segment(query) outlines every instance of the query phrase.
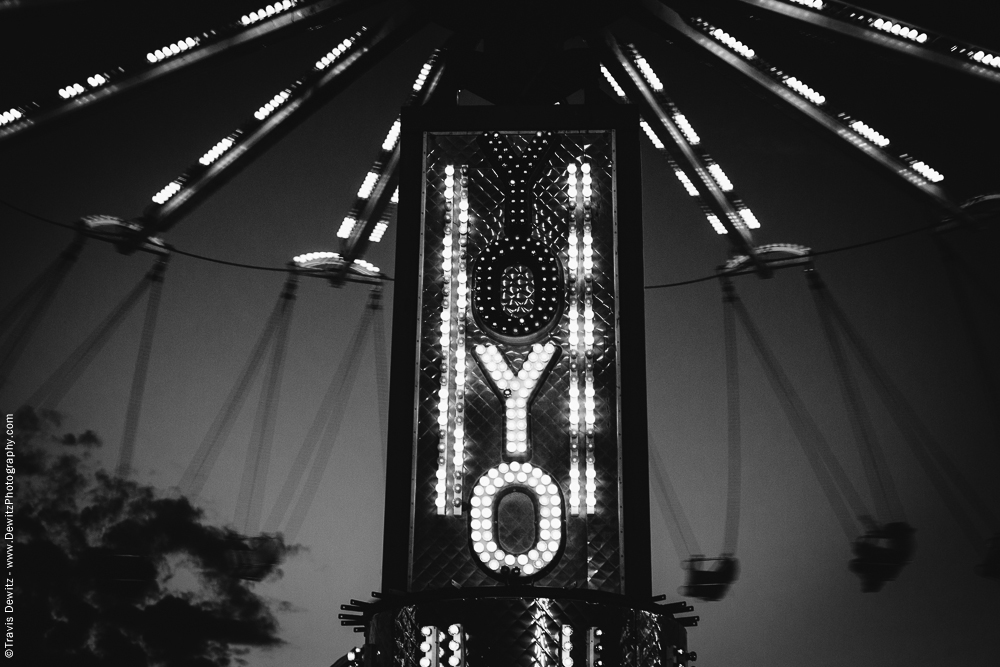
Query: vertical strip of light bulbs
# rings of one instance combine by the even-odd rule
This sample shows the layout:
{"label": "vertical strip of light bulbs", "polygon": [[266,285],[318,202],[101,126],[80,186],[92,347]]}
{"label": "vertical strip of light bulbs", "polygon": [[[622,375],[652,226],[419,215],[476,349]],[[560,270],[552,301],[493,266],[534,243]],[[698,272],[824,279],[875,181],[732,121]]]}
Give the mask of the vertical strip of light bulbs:
{"label": "vertical strip of light bulbs", "polygon": [[439,631],[436,626],[423,626],[421,629],[422,638],[419,648],[420,654],[419,663],[420,667],[439,667],[441,658],[443,657],[444,649],[440,644],[444,641],[445,637],[444,633]]}
{"label": "vertical strip of light bulbs", "polygon": [[435,501],[438,514],[460,515],[462,510],[465,446],[464,419],[464,398],[466,375],[465,322],[468,305],[468,276],[462,249],[467,239],[469,224],[469,208],[467,184],[467,166],[462,166],[457,174],[454,165],[446,165],[444,184],[445,214],[442,255],[443,293],[441,324],[442,373],[439,394],[439,464],[436,476]]}
{"label": "vertical strip of light bulbs", "polygon": [[[595,395],[593,369],[594,324],[593,317],[593,257],[592,212],[593,178],[591,165],[585,162],[579,165],[572,163],[567,166],[567,189],[569,208],[569,277],[571,289],[569,315],[570,380],[569,399],[570,448],[570,513],[579,516],[583,502],[589,515],[595,511],[596,477],[594,454]],[[585,451],[584,481],[580,479],[580,454]]]}
{"label": "vertical strip of light bulbs", "polygon": [[448,647],[450,654],[448,658],[448,664],[452,667],[466,667],[465,633],[462,624],[452,624],[448,630],[450,637]]}
{"label": "vertical strip of light bulbs", "polygon": [[572,657],[572,653],[573,645],[572,641],[573,629],[571,625],[562,625],[561,630],[561,638],[560,655],[562,667],[573,667],[574,661]]}

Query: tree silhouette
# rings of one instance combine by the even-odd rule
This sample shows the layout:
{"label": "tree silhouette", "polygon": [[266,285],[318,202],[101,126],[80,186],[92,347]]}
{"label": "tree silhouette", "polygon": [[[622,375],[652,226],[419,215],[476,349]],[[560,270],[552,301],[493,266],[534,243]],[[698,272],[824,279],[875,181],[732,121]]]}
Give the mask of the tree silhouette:
{"label": "tree silhouette", "polygon": [[[241,657],[252,647],[280,646],[277,621],[268,602],[253,591],[251,579],[280,578],[280,562],[296,549],[285,545],[280,535],[246,540],[230,529],[205,525],[203,513],[185,498],[163,497],[151,488],[101,472],[91,473],[86,454],[79,456],[80,447],[100,446],[99,439],[90,431],[80,435],[52,435],[59,422],[54,414],[38,414],[25,407],[14,416],[17,439],[16,496],[14,519],[18,657],[34,665],[138,667],[175,665],[213,667],[245,662]],[[194,574],[197,586],[178,586],[184,569]],[[265,554],[253,561],[252,576],[247,577],[247,552]]]}

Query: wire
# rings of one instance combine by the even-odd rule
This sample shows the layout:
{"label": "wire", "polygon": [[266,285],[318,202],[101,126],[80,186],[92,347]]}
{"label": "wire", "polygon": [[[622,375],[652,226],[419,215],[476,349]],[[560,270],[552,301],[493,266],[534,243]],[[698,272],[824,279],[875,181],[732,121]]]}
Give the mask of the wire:
{"label": "wire", "polygon": [[[274,272],[292,272],[305,277],[322,278],[329,278],[327,274],[308,270],[296,269],[287,266],[279,267],[250,264],[217,258],[179,249],[175,246],[168,244],[164,247],[172,253],[207,262],[244,269]],[[90,232],[75,225],[49,219],[21,208],[4,200],[0,199],[0,204],[29,217],[54,226],[72,230],[103,242],[114,244],[114,240],[101,235]],[[394,278],[382,274],[370,281],[360,280],[349,280],[349,282],[394,282]]]}

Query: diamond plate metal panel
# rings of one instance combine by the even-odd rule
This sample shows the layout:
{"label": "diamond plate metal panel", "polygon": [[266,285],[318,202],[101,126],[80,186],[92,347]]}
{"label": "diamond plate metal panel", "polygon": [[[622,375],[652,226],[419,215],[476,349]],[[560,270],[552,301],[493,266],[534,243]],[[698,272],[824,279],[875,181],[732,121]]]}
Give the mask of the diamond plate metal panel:
{"label": "diamond plate metal panel", "polygon": [[407,606],[402,608],[396,613],[394,621],[393,646],[392,656],[394,667],[419,667],[419,646],[421,639],[420,627],[416,620],[416,608],[412,606]]}
{"label": "diamond plate metal panel", "polygon": [[[596,332],[594,350],[595,418],[596,513],[565,518],[563,552],[536,583],[545,586],[585,587],[612,592],[621,592],[620,506],[615,303],[615,223],[613,137],[611,132],[564,132],[550,158],[548,171],[535,188],[536,213],[535,236],[550,244],[565,264],[568,260],[565,179],[565,164],[583,159],[592,165],[595,184],[593,201],[594,319]],[[418,418],[411,535],[410,590],[432,589],[450,585],[481,586],[496,582],[471,554],[467,512],[459,516],[438,515],[434,501],[440,434],[437,418],[437,392],[441,384],[443,356],[439,343],[439,317],[443,300],[442,244],[445,206],[443,183],[444,165],[468,165],[468,189],[471,217],[465,254],[469,266],[501,231],[502,193],[476,142],[477,134],[426,134],[424,236]],[[569,383],[569,355],[561,354],[530,405],[530,461],[550,474],[566,497],[569,483],[568,389]],[[470,362],[466,377],[465,401],[466,469],[462,486],[466,502],[474,482],[490,468],[510,459],[503,450],[504,407],[478,365]],[[469,316],[465,322],[466,348],[470,354],[476,345],[495,342]],[[498,345],[515,372],[525,362],[530,346]],[[565,348],[571,315],[565,310],[550,339]],[[516,150],[528,144],[531,132],[506,135]]]}

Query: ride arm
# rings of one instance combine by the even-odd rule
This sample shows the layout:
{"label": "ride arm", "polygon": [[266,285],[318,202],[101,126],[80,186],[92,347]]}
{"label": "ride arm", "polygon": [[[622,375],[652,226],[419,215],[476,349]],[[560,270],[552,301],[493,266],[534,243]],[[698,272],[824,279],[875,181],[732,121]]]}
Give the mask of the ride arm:
{"label": "ride arm", "polygon": [[643,6],[658,23],[671,29],[672,36],[680,35],[701,47],[711,55],[735,69],[820,125],[880,164],[951,216],[965,217],[961,210],[938,184],[944,177],[923,162],[905,153],[897,155],[886,150],[889,140],[862,122],[832,108],[825,97],[796,78],[788,75],[763,60],[755,51],[721,29],[699,19],[689,22],[657,0],[641,0]]}
{"label": "ride arm", "polygon": [[791,2],[779,0],[737,0],[746,4],[773,12],[910,56],[950,68],[1000,84],[1000,53],[963,42],[951,37],[882,15],[867,9],[841,2],[826,0],[795,0]]}
{"label": "ride arm", "polygon": [[135,54],[119,66],[106,68],[99,72],[79,76],[75,82],[69,83],[42,98],[25,102],[7,109],[0,109],[0,141],[20,135],[35,127],[187,67],[224,54],[231,55],[247,46],[278,37],[286,37],[322,22],[334,23],[371,4],[358,0],[283,0],[266,6],[268,10],[280,5],[280,10],[254,12],[242,16],[222,26],[181,37],[169,45],[155,47],[145,54]]}
{"label": "ride arm", "polygon": [[[397,117],[387,136],[368,174],[377,174],[377,179],[370,192],[366,192],[364,184],[338,235],[344,239],[341,248],[341,254],[344,260],[343,274],[354,260],[363,256],[368,246],[373,240],[373,232],[377,224],[384,221],[391,213],[397,202],[399,171],[399,137],[401,120]],[[435,51],[422,68],[404,106],[422,106],[433,95],[438,84],[441,80],[444,68],[444,61],[439,51]]]}
{"label": "ride arm", "polygon": [[666,149],[668,142],[663,141],[664,147],[676,162],[686,165],[697,177],[708,195],[703,201],[725,228],[727,236],[737,252],[749,256],[761,275],[770,275],[769,271],[755,251],[750,233],[740,216],[710,172],[707,164],[691,145],[635,66],[622,50],[614,36],[605,31],[595,42],[600,50],[602,63],[621,87],[627,99],[638,106],[641,115],[657,137],[670,139],[676,149]]}
{"label": "ride arm", "polygon": [[403,11],[391,17],[377,29],[369,30],[363,28],[340,44],[311,68],[309,72],[278,93],[239,128],[216,144],[181,175],[153,196],[153,202],[136,221],[141,228],[118,246],[122,252],[132,252],[146,239],[168,229],[247,166],[267,148],[300,124],[312,113],[339,93],[404,40],[416,26],[410,11]]}

